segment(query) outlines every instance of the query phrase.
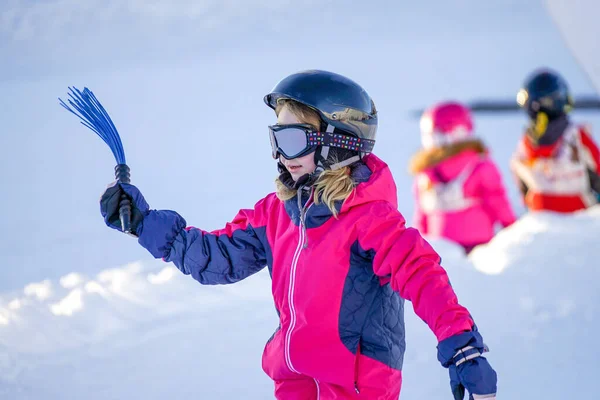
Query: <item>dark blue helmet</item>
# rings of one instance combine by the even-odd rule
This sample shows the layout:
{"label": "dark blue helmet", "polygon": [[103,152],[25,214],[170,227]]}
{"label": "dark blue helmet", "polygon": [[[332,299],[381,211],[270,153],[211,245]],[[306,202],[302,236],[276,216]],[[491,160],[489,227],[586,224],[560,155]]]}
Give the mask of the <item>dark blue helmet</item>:
{"label": "dark blue helmet", "polygon": [[309,70],[299,72],[288,76],[280,81],[264,99],[265,103],[271,108],[276,109],[278,99],[291,99],[303,104],[317,111],[324,123],[331,125],[349,135],[366,139],[375,140],[378,120],[375,105],[371,98],[363,88],[353,81],[341,75],[321,70]]}
{"label": "dark blue helmet", "polygon": [[517,95],[517,102],[521,107],[525,109],[531,119],[535,120],[540,112],[545,113],[550,121],[565,115],[569,112],[573,104],[567,83],[559,74],[549,69],[541,69],[533,72],[526,80],[522,88]]}

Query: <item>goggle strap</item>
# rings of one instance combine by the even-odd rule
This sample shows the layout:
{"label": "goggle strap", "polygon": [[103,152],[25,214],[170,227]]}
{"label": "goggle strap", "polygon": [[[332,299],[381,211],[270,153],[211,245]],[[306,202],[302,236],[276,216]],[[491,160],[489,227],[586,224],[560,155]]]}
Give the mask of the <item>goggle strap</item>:
{"label": "goggle strap", "polygon": [[332,164],[330,167],[331,170],[336,170],[342,168],[351,164],[355,162],[360,160],[360,156],[357,155],[335,164]]}
{"label": "goggle strap", "polygon": [[[321,153],[320,151],[321,160],[319,161],[323,160],[324,161],[328,159],[329,147],[330,146],[321,146]],[[333,125],[329,124],[327,124],[326,131],[328,133],[333,133],[335,129],[335,128]]]}
{"label": "goggle strap", "polygon": [[331,132],[307,132],[307,146],[328,146],[361,152],[369,153],[373,149],[375,141],[367,139],[363,139],[348,135]]}
{"label": "goggle strap", "polygon": [[329,150],[329,146],[322,146],[321,153],[322,158],[326,160],[328,157]]}

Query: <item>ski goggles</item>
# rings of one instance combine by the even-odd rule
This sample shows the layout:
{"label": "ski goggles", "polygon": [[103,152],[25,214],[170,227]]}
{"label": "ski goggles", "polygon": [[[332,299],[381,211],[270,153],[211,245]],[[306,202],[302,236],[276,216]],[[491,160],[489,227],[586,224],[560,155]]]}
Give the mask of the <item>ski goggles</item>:
{"label": "ski goggles", "polygon": [[364,139],[334,132],[323,132],[315,131],[312,126],[304,124],[289,124],[287,125],[275,125],[269,126],[269,133],[272,150],[272,155],[275,160],[280,155],[289,160],[300,157],[315,151],[317,146],[328,146],[367,153],[371,152],[375,144],[375,140]]}

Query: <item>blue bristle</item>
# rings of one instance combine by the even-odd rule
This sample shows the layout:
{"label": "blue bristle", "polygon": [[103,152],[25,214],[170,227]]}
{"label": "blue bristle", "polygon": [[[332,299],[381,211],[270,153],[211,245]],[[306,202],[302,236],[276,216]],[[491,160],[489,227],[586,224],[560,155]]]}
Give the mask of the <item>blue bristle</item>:
{"label": "blue bristle", "polygon": [[125,156],[121,140],[119,134],[110,117],[104,108],[90,89],[84,88],[83,92],[74,87],[69,87],[70,92],[69,94],[68,104],[59,98],[60,104],[66,109],[75,115],[80,118],[82,124],[92,130],[108,144],[118,164],[126,164]]}

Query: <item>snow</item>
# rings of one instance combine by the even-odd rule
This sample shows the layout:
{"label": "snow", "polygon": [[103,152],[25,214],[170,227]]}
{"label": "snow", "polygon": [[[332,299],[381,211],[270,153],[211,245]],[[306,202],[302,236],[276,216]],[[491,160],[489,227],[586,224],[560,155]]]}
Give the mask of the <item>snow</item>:
{"label": "snow", "polygon": [[[600,232],[600,206],[568,216],[551,213],[528,214],[507,229],[500,232],[490,244],[476,248],[468,258],[463,258],[458,248],[447,242],[432,242],[441,254],[460,302],[468,307],[491,350],[487,357],[499,374],[499,398],[542,399],[585,398],[594,398],[596,391],[594,376],[599,372],[595,351],[600,309],[600,296],[597,290],[598,266],[597,236]],[[432,354],[414,354],[416,347],[419,353],[428,352],[435,344],[433,340],[422,340],[428,334],[422,323],[411,316],[408,323],[408,358],[405,370],[404,398],[443,398],[444,373],[436,371],[436,361]],[[431,388],[423,388],[419,384],[430,372],[439,376],[442,383]],[[412,370],[416,383],[407,376]]]}
{"label": "snow", "polygon": [[[227,287],[202,287],[172,267],[160,262],[132,264],[104,271],[94,277],[82,279],[77,286],[67,289],[54,284],[54,294],[42,300],[19,293],[5,294],[0,301],[0,314],[6,322],[0,333],[0,398],[15,399],[33,398],[78,399],[164,398],[168,395],[178,398],[197,397],[198,389],[207,398],[237,398],[248,390],[255,393],[252,398],[266,398],[272,385],[260,369],[261,345],[277,323],[270,295],[270,279],[267,274],[262,274],[239,284]],[[15,310],[8,305],[20,301],[21,307]],[[233,373],[239,376],[236,382],[227,382]]]}
{"label": "snow", "polygon": [[[513,98],[526,74],[540,66],[554,67],[566,77],[575,95],[592,91],[590,65],[597,65],[589,40],[569,38],[563,27],[595,28],[593,23],[571,24],[597,15],[595,0],[522,2],[516,0],[395,2],[375,0],[360,9],[340,0],[267,2],[263,0],[201,2],[156,0],[146,7],[140,2],[53,0],[34,2],[11,0],[0,3],[0,115],[2,122],[0,169],[0,360],[0,399],[248,399],[272,399],[272,383],[261,370],[262,347],[278,325],[266,270],[232,286],[203,287],[170,265],[152,259],[132,238],[107,229],[99,217],[97,199],[112,176],[113,160],[106,146],[57,105],[69,86],[90,87],[106,107],[121,133],[134,183],[139,186],[152,207],[178,210],[190,224],[210,230],[220,228],[242,207],[249,207],[272,189],[275,172],[265,127],[273,122],[273,114],[262,102],[262,96],[284,75],[306,68],[323,68],[344,74],[363,84],[375,100],[381,116],[376,153],[389,164],[398,186],[399,208],[409,220],[413,209],[412,178],[406,171],[407,158],[419,147],[418,122],[410,112],[442,99]],[[567,216],[546,213],[526,214],[508,170],[508,161],[526,119],[519,114],[476,114],[476,130],[491,149],[521,219],[466,258],[452,242],[434,241],[461,302],[470,309],[490,349],[489,358],[499,375],[499,399],[533,399],[596,398],[598,310],[598,273],[600,212],[597,208]],[[407,306],[407,342],[402,399],[450,399],[447,373],[436,360],[435,337]],[[590,122],[597,142],[600,116],[576,111],[574,120]]]}
{"label": "snow", "polygon": [[[0,302],[0,398],[92,399],[163,398],[234,398],[263,399],[272,397],[272,385],[260,368],[260,356],[264,344],[278,324],[270,293],[270,279],[266,270],[233,286],[201,286],[172,266],[159,261],[144,261],[106,270],[91,278],[69,274],[57,280],[30,284],[20,292],[2,294]],[[600,206],[570,216],[548,213],[527,214],[507,229],[500,232],[490,244],[476,248],[467,259],[458,246],[446,241],[433,240],[462,303],[470,309],[491,350],[488,357],[500,375],[499,392],[502,398],[530,398],[563,399],[575,391],[583,397],[595,394],[594,378],[598,371],[594,350],[600,318],[600,295],[596,288],[600,273],[594,248],[600,235]],[[435,337],[407,307],[407,349],[404,371],[403,398],[447,398],[447,372],[436,362]]]}
{"label": "snow", "polygon": [[600,90],[600,57],[597,56],[600,52],[600,43],[597,38],[600,36],[600,29],[597,23],[597,17],[600,12],[600,4],[594,0],[545,0],[549,11],[561,32],[565,42],[586,73],[597,90]]}

